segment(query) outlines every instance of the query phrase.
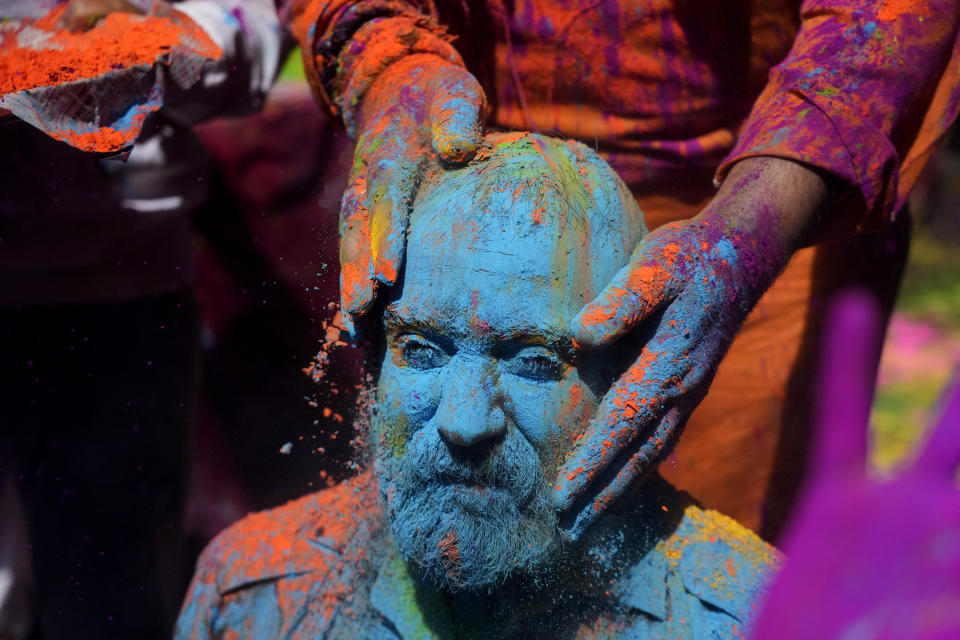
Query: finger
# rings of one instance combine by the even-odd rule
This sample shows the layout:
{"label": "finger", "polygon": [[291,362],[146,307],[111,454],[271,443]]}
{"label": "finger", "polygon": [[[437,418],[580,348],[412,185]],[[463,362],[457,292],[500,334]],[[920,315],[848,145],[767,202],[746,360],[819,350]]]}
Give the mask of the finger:
{"label": "finger", "polygon": [[952,386],[944,392],[945,401],[938,423],[934,427],[920,455],[912,467],[916,470],[946,476],[952,478],[960,461],[960,370],[954,376],[954,380]]}
{"label": "finger", "polygon": [[833,303],[827,315],[825,338],[822,343],[821,360],[816,413],[817,417],[814,446],[814,470],[821,475],[864,471],[865,466],[869,415],[879,359],[881,316],[875,302],[862,291],[853,290],[841,294]]}
{"label": "finger", "polygon": [[369,213],[364,203],[366,199],[366,185],[362,163],[358,163],[354,170],[351,182],[344,193],[341,204],[340,237],[340,285],[341,307],[343,314],[343,324],[353,338],[356,338],[352,317],[361,315],[369,309],[373,302],[375,293],[370,238]]}
{"label": "finger", "polygon": [[68,6],[66,11],[62,14],[57,23],[58,28],[74,32],[86,32],[98,25],[105,16],[105,12],[82,5],[79,5],[75,2]]}
{"label": "finger", "polygon": [[125,0],[73,0],[67,6],[65,11],[58,21],[57,27],[73,31],[87,31],[103,24],[105,18],[112,13],[128,13],[140,15],[145,14],[140,8]]}
{"label": "finger", "polygon": [[450,67],[439,80],[439,86],[430,105],[430,127],[433,147],[443,160],[459,164],[469,161],[474,155],[482,139],[482,126],[486,116],[487,104],[484,91],[472,74],[457,67]]}
{"label": "finger", "polygon": [[654,260],[639,258],[619,271],[610,284],[592,301],[585,306],[572,321],[571,330],[575,339],[583,346],[596,347],[605,345],[624,335],[673,295],[674,275]]}
{"label": "finger", "polygon": [[569,538],[575,541],[579,539],[587,528],[612,505],[635,483],[642,480],[654,470],[656,462],[660,460],[660,448],[657,442],[665,442],[681,429],[685,420],[685,412],[674,406],[666,412],[656,430],[639,450],[630,455],[621,456],[622,460],[617,460],[594,484],[592,490],[585,495],[584,499],[561,520],[560,527]]}
{"label": "finger", "polygon": [[[659,423],[673,401],[689,385],[684,379],[701,357],[693,348],[694,342],[684,336],[686,332],[666,314],[657,333],[642,350],[639,357],[606,394],[594,419],[577,444],[573,453],[563,464],[554,485],[554,504],[561,510],[568,509],[625,449],[637,447],[642,437],[645,441],[654,424]],[[671,441],[654,438],[653,445],[665,448]]]}
{"label": "finger", "polygon": [[391,125],[381,131],[376,127],[364,134],[364,147],[362,155],[367,165],[367,192],[366,205],[369,211],[370,243],[374,276],[388,286],[396,282],[402,262],[408,218],[413,196],[418,185],[418,173],[424,159],[415,141],[410,138],[415,135],[412,126],[403,115],[398,113],[387,118],[391,120]]}

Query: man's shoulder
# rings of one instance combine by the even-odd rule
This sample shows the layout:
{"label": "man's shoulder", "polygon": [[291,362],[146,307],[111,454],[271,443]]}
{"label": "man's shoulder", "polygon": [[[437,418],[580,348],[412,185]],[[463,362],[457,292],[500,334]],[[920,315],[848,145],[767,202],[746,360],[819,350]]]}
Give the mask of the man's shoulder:
{"label": "man's shoulder", "polygon": [[250,514],[221,532],[204,550],[197,563],[197,574],[212,576],[221,595],[248,585],[287,576],[314,573],[326,575],[341,568],[344,563],[351,560],[349,548],[357,547],[358,540],[371,538],[379,528],[381,516],[370,474],[366,473],[330,488],[310,494],[273,509]]}
{"label": "man's shoulder", "polygon": [[686,591],[712,606],[727,612],[742,621],[751,617],[770,579],[782,563],[782,554],[754,533],[734,520],[715,511],[702,509],[695,505],[688,505],[679,526],[663,544],[662,551],[680,578]]}

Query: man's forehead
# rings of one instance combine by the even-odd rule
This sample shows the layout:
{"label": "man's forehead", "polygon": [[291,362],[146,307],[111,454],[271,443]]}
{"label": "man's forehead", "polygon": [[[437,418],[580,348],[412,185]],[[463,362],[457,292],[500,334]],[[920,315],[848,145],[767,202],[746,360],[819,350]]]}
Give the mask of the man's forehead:
{"label": "man's forehead", "polygon": [[507,279],[491,274],[485,274],[472,279],[464,279],[461,286],[443,283],[427,288],[410,287],[411,281],[405,282],[403,295],[389,307],[385,319],[387,329],[401,329],[459,340],[483,341],[489,343],[518,342],[548,346],[560,352],[572,343],[566,328],[580,305],[558,304],[532,283],[522,281],[499,287]]}
{"label": "man's forehead", "polygon": [[506,333],[517,332],[522,328],[564,327],[593,295],[592,266],[587,244],[573,233],[558,234],[556,226],[518,226],[505,217],[483,219],[481,213],[471,218],[458,213],[448,215],[435,211],[433,216],[422,217],[412,225],[407,248],[407,258],[400,302],[424,316],[429,313],[443,315],[452,320],[460,319],[471,325],[491,325]]}

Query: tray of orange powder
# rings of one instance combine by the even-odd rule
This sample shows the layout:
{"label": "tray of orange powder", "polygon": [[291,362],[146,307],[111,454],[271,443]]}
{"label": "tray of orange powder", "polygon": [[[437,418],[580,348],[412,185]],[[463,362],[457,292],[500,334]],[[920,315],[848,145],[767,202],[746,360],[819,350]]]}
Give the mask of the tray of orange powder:
{"label": "tray of orange powder", "polygon": [[71,31],[57,27],[64,9],[62,5],[38,20],[6,20],[0,23],[0,106],[59,140],[86,151],[117,152],[128,148],[138,136],[148,115],[161,107],[168,93],[186,90],[199,79],[204,64],[221,56],[220,48],[191,20],[167,16],[112,13],[90,30],[81,32]]}

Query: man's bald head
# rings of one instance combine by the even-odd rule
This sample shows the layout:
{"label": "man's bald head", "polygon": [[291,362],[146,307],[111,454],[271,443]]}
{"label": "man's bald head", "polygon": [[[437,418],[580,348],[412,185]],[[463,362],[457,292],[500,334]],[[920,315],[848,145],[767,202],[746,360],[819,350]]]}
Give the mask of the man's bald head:
{"label": "man's bald head", "polygon": [[535,133],[490,133],[474,161],[463,168],[451,170],[433,166],[422,181],[412,212],[408,242],[415,255],[424,243],[435,243],[437,230],[460,229],[473,236],[472,241],[499,245],[520,243],[557,258],[569,256],[567,260],[554,262],[555,275],[587,289],[591,298],[626,264],[633,249],[647,232],[643,216],[630,191],[609,165],[593,150],[576,141],[555,139]]}

